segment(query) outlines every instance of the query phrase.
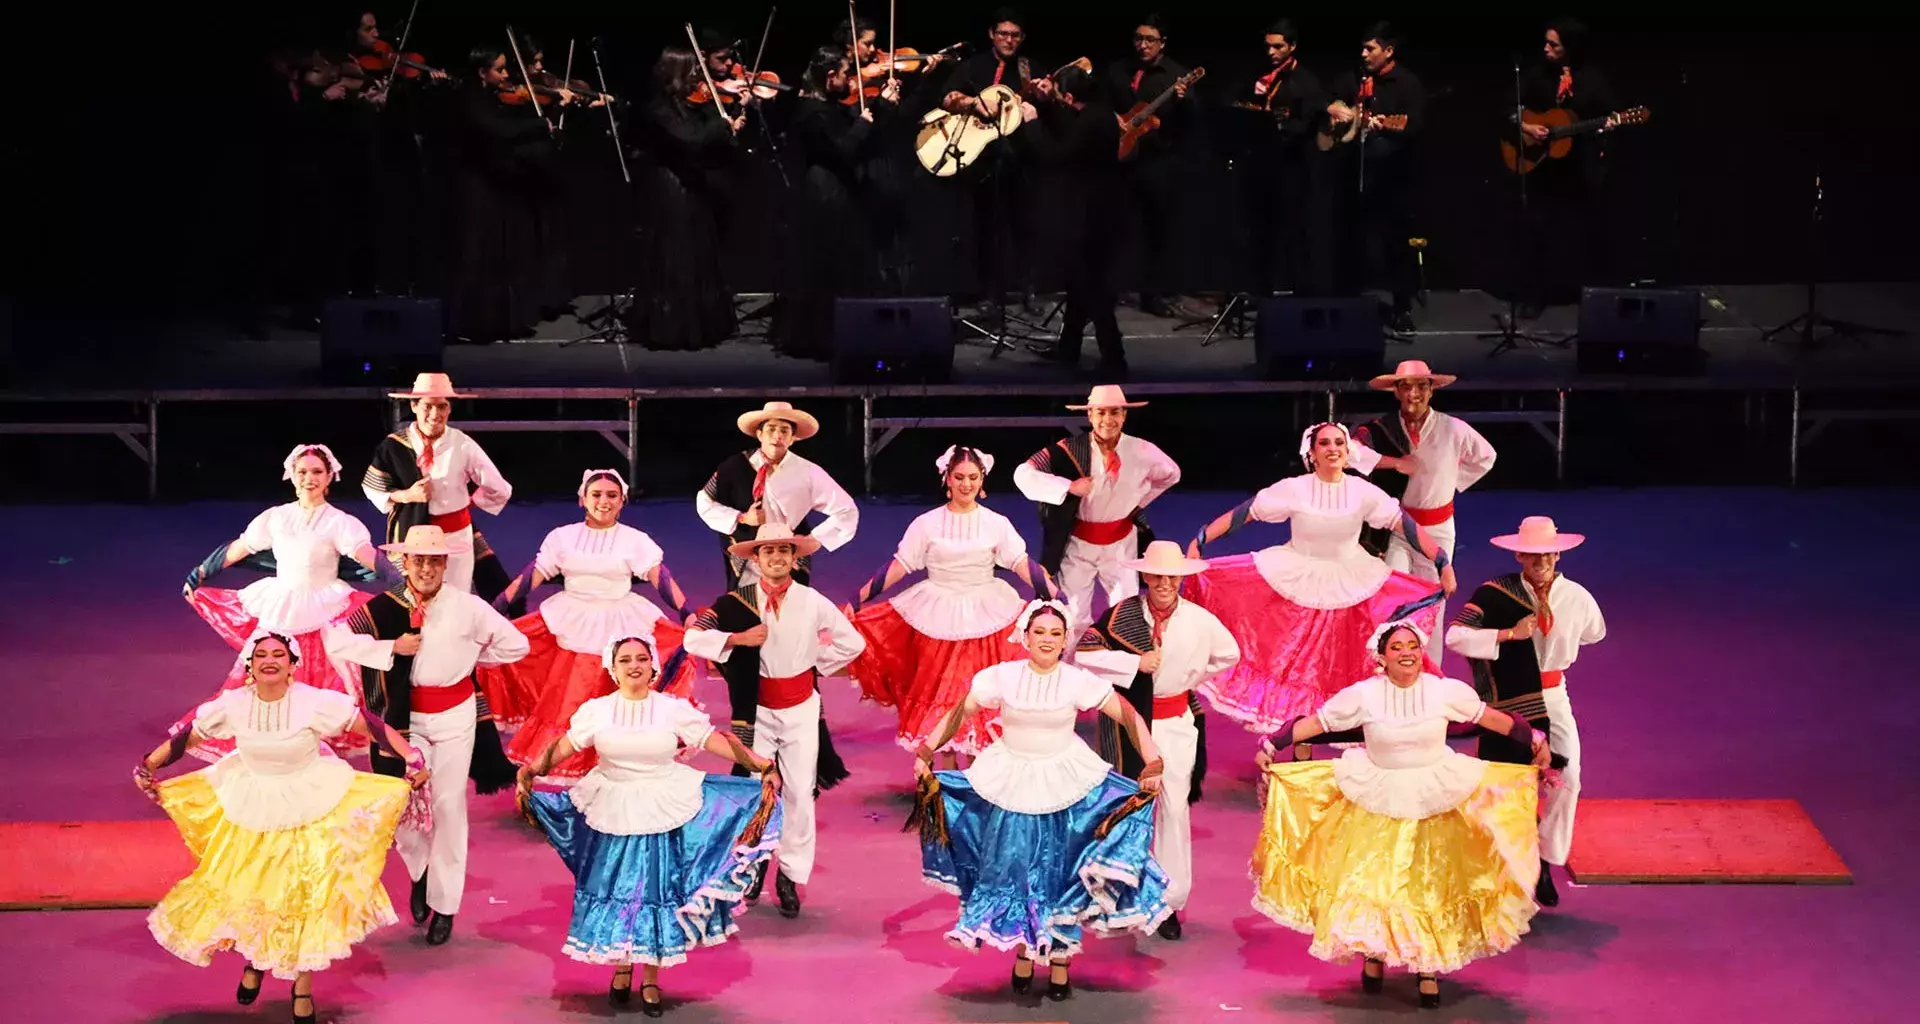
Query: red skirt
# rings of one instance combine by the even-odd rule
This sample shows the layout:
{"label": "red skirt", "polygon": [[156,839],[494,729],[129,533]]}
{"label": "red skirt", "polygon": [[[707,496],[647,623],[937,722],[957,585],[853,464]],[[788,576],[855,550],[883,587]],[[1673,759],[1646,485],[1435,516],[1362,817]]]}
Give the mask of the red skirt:
{"label": "red skirt", "polygon": [[[518,727],[507,748],[508,758],[520,766],[535,762],[553,742],[566,733],[573,715],[586,701],[615,692],[615,683],[601,663],[601,655],[576,653],[562,648],[537,610],[514,621],[515,626],[530,641],[530,654],[516,663],[498,666],[484,666],[476,670],[476,678],[493,711],[497,725]],[[654,639],[663,663],[681,647],[685,629],[663,617],[654,623]],[[578,779],[597,764],[597,755],[589,749],[553,767],[547,778]],[[694,685],[693,659],[687,658],[663,690],[692,701]]]}
{"label": "red skirt", "polygon": [[[1440,586],[1395,570],[1372,597],[1343,609],[1315,609],[1299,605],[1275,591],[1255,567],[1249,554],[1211,560],[1211,568],[1187,581],[1186,596],[1215,614],[1239,643],[1243,659],[1232,669],[1199,686],[1214,709],[1244,724],[1251,732],[1270,733],[1297,716],[1313,713],[1335,692],[1375,674],[1378,665],[1366,644],[1377,627],[1395,618],[1395,612],[1440,593]],[[1407,616],[1432,637],[1438,605],[1431,603]],[[1438,673],[1438,665],[1429,654],[1426,669]]]}
{"label": "red skirt", "polygon": [[[988,636],[962,640],[940,640],[920,634],[886,601],[864,607],[852,617],[853,624],[867,641],[866,649],[854,662],[849,671],[867,699],[898,709],[898,743],[910,751],[929,739],[946,715],[966,697],[975,674],[998,663],[1025,658],[1026,651],[1003,637],[1014,627],[1011,621]],[[997,711],[983,711],[964,722],[950,744],[951,748],[975,756],[1001,734]]]}
{"label": "red skirt", "polygon": [[[237,590],[200,587],[188,599],[195,611],[236,651],[244,651],[260,624],[242,605]],[[294,680],[322,689],[347,693],[365,707],[359,677],[344,677],[333,669],[324,646],[324,630],[315,630],[292,637],[300,649],[300,659],[293,669]],[[234,748],[230,740],[206,740],[192,749],[194,755],[208,761],[216,761]],[[352,732],[329,741],[338,752],[347,753],[367,748],[367,741]],[[238,688],[247,684],[246,663],[238,658],[221,686],[221,690]],[[336,618],[337,622],[371,600],[376,595],[356,590]],[[189,713],[175,724],[170,734],[191,727],[193,715]]]}

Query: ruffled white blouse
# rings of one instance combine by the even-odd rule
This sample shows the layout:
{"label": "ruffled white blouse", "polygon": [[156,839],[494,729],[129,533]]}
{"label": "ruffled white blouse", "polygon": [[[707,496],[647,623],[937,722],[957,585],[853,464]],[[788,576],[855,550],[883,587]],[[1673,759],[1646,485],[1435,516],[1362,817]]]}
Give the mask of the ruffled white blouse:
{"label": "ruffled white blouse", "polygon": [[238,592],[242,606],[264,629],[292,636],[318,630],[345,610],[354,589],[338,577],[340,556],[350,557],[372,544],[368,529],[358,519],[326,503],[308,511],[295,502],[273,507],[255,517],[239,539],[250,554],[271,551],[276,563],[276,576],[255,581]]}
{"label": "ruffled white blouse", "polygon": [[359,711],[352,696],[294,682],[278,701],[261,701],[252,685],[228,690],[197,708],[192,728],[207,739],[232,740],[235,749],[205,771],[226,818],[238,826],[255,831],[278,831],[300,827],[322,818],[338,805],[352,783],[354,770],[321,741],[344,733]]}
{"label": "ruffled white blouse", "polygon": [[1026,660],[1004,662],[975,674],[969,696],[984,708],[999,710],[1002,732],[964,772],[970,783],[988,801],[1007,810],[1027,814],[1048,814],[1076,804],[1105,779],[1111,766],[1081,740],[1073,729],[1078,714],[1099,707],[1114,691],[1111,685],[1088,671],[1063,663],[1042,675]]}
{"label": "ruffled white blouse", "polygon": [[1340,609],[1355,605],[1375,595],[1392,572],[1384,561],[1367,553],[1358,541],[1363,524],[1385,530],[1402,518],[1400,504],[1371,482],[1347,475],[1329,484],[1311,473],[1278,481],[1254,496],[1249,518],[1263,522],[1291,524],[1288,543],[1263,549],[1252,557],[1260,576],[1280,595],[1297,604],[1313,609]]}
{"label": "ruffled white blouse", "polygon": [[1362,727],[1365,738],[1364,748],[1348,749],[1334,764],[1335,779],[1345,797],[1367,810],[1396,819],[1418,820],[1456,808],[1481,784],[1486,762],[1449,748],[1446,741],[1448,722],[1478,723],[1487,706],[1468,683],[1424,673],[1409,687],[1398,687],[1382,675],[1351,685],[1332,696],[1317,713],[1322,727],[1332,732]]}
{"label": "ruffled white blouse", "polygon": [[702,808],[705,773],[674,759],[680,745],[699,748],[714,730],[711,720],[685,700],[658,691],[637,702],[617,692],[583,703],[571,719],[567,736],[576,748],[598,750],[598,764],[571,789],[571,800],[593,830],[610,835],[647,835],[673,831],[694,818]]}
{"label": "ruffled white blouse", "polygon": [[996,567],[1012,570],[1025,563],[1028,551],[1025,541],[1005,515],[979,505],[963,515],[943,506],[917,516],[903,536],[893,558],[909,571],[925,570],[928,576],[890,600],[892,607],[919,634],[941,640],[973,639],[1006,631],[1025,605],[1012,586],[995,575]]}
{"label": "ruffled white blouse", "polygon": [[564,591],[549,597],[538,607],[543,620],[563,650],[598,656],[615,635],[651,636],[654,623],[664,615],[658,607],[632,589],[633,577],[645,577],[663,562],[663,551],[647,534],[619,523],[608,529],[596,529],[583,522],[556,528],[545,537],[535,559],[535,569],[544,576],[564,575]]}

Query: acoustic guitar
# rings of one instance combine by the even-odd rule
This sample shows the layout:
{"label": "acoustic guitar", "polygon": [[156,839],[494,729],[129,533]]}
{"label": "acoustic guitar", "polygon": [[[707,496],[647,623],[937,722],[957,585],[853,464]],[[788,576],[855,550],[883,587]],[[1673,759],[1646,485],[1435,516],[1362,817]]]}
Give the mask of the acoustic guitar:
{"label": "acoustic guitar", "polygon": [[1316,146],[1322,151],[1329,151],[1338,146],[1362,140],[1377,128],[1372,124],[1376,119],[1379,123],[1378,129],[1399,131],[1405,129],[1408,119],[1406,114],[1386,115],[1374,115],[1364,102],[1352,108],[1337,100],[1329,109],[1352,110],[1354,117],[1344,124],[1330,121],[1316,135]]}
{"label": "acoustic guitar", "polygon": [[1177,88],[1188,87],[1205,76],[1205,68],[1195,68],[1164,90],[1151,101],[1138,103],[1124,114],[1118,115],[1121,134],[1118,150],[1119,159],[1123,161],[1132,159],[1138,155],[1138,147],[1143,138],[1160,127],[1161,122],[1156,113],[1163,105],[1175,96]]}
{"label": "acoustic guitar", "polygon": [[[991,121],[972,111],[954,113],[937,108],[926,113],[915,138],[915,155],[925,169],[939,177],[950,177],[973,165],[988,146],[1016,131],[1024,121],[1021,95],[1008,85],[996,84],[985,89],[978,98],[998,116]],[[1071,67],[1091,73],[1092,65],[1089,59],[1082,57],[1054,71],[1046,78],[1051,81]]]}
{"label": "acoustic guitar", "polygon": [[1566,158],[1573,150],[1573,136],[1610,131],[1620,127],[1647,123],[1651,116],[1649,109],[1643,105],[1601,116],[1577,121],[1571,111],[1561,108],[1543,111],[1523,110],[1520,116],[1521,124],[1545,126],[1549,132],[1545,140],[1525,139],[1525,149],[1516,149],[1514,138],[1503,138],[1500,145],[1503,162],[1509,170],[1521,174],[1529,173],[1545,160]]}

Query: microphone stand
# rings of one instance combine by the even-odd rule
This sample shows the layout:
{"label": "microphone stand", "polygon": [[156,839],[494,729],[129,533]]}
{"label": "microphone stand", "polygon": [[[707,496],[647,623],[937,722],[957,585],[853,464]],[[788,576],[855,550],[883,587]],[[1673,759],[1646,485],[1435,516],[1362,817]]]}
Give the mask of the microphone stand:
{"label": "microphone stand", "polygon": [[[1530,205],[1526,173],[1522,173],[1526,139],[1525,126],[1521,117],[1524,107],[1520,60],[1516,55],[1512,58],[1514,98],[1514,141],[1516,157],[1514,172],[1517,184],[1518,206],[1518,223],[1513,251],[1517,256],[1516,266],[1530,258],[1528,241]],[[1510,285],[1506,313],[1492,315],[1500,330],[1475,334],[1475,340],[1498,340],[1488,355],[1489,359],[1518,348],[1524,343],[1536,347],[1555,347],[1565,349],[1570,345],[1569,339],[1552,339],[1520,330],[1517,316],[1519,284],[1518,279]]]}
{"label": "microphone stand", "polygon": [[[1763,342],[1771,342],[1781,335],[1796,331],[1801,353],[1808,354],[1821,342],[1837,339],[1863,344],[1869,336],[1898,336],[1901,332],[1882,327],[1828,317],[1822,312],[1819,304],[1818,285],[1823,275],[1824,231],[1824,194],[1821,165],[1816,161],[1813,176],[1813,190],[1807,244],[1807,278],[1805,282],[1806,304],[1803,311],[1791,319],[1764,332],[1761,337]],[[1816,337],[1818,331],[1825,331],[1824,335]]]}
{"label": "microphone stand", "polygon": [[[561,349],[587,341],[610,342],[621,348],[623,362],[625,358],[624,346],[630,339],[626,313],[632,302],[634,290],[630,285],[624,293],[615,294],[610,292],[603,306],[578,318],[583,325],[595,327],[590,333],[563,343]],[[609,129],[623,183],[628,193],[621,209],[629,216],[635,207],[631,194],[632,180],[612,103],[604,105],[609,121]],[[613,271],[608,281],[617,282],[624,280],[622,255],[630,241],[632,230],[628,228],[616,233],[616,241],[609,255]],[[600,54],[600,38],[596,36],[589,40],[589,50],[594,62],[596,76],[602,95],[610,95]]]}

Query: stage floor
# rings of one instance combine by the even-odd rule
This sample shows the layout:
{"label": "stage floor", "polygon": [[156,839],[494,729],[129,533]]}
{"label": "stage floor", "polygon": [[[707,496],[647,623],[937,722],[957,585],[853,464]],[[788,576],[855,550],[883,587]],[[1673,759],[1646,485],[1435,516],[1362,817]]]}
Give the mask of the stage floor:
{"label": "stage floor", "polygon": [[[1911,950],[1920,942],[1920,877],[1910,865],[1920,826],[1911,724],[1920,716],[1920,676],[1904,661],[1909,609],[1894,599],[1918,568],[1911,547],[1866,540],[1911,515],[1913,491],[1648,490],[1565,493],[1498,492],[1464,498],[1460,577],[1468,586],[1513,564],[1483,541],[1532,513],[1593,538],[1564,563],[1603,603],[1611,632],[1571,673],[1586,747],[1585,794],[1597,797],[1796,798],[1857,876],[1854,886],[1564,886],[1561,908],[1541,913],[1520,949],[1451,977],[1442,1010],[1418,1013],[1411,978],[1393,977],[1384,995],[1362,995],[1355,965],[1329,966],[1306,955],[1308,941],[1251,911],[1245,865],[1257,828],[1250,736],[1215,718],[1206,800],[1195,809],[1197,887],[1183,941],[1096,940],[1074,968],[1076,996],[1065,1004],[1011,1001],[1004,954],[966,955],[941,943],[956,903],[919,882],[916,842],[900,832],[911,794],[910,757],[893,744],[888,712],[858,702],[843,679],[826,683],[829,716],[854,778],[820,801],[822,862],[797,922],[760,907],[745,916],[737,940],[665,973],[670,1019],[686,1022],[936,1022],[1362,1020],[1896,1021],[1910,1019]],[[176,716],[209,694],[233,656],[178,598],[181,577],[215,542],[238,533],[259,505],[204,504],[1,507],[8,693],[0,817],[10,821],[157,818],[129,781],[130,767]],[[571,888],[562,864],[501,796],[475,800],[471,881],[452,944],[432,949],[406,924],[383,930],[317,983],[321,1020],[384,1024],[607,1020],[606,973],[561,956]],[[0,1003],[16,1021],[190,1023],[286,1019],[289,988],[275,981],[254,1009],[233,1005],[236,958],[197,970],[157,948],[139,911],[65,911],[0,916]],[[683,501],[637,505],[626,519],[659,539],[689,593],[706,597],[719,585],[713,541]],[[868,504],[858,540],[823,561],[821,587],[838,601],[882,562],[918,506]],[[514,567],[524,563],[545,531],[578,515],[569,505],[516,505],[485,531]],[[1178,492],[1153,509],[1165,533],[1182,537],[1244,495]],[[1220,553],[1275,542],[1280,532],[1253,528]],[[406,878],[395,857],[385,878],[403,904]],[[1004,498],[997,502],[1027,529],[1033,516]],[[724,710],[724,691],[704,685],[710,708]]]}
{"label": "stage floor", "polygon": [[[315,332],[280,328],[250,332],[212,323],[93,325],[78,315],[69,322],[20,326],[15,347],[23,364],[11,390],[47,389],[288,387],[320,384],[318,336]],[[1711,376],[1773,382],[1803,378],[1877,378],[1920,371],[1920,285],[1908,284],[1837,284],[1823,288],[1821,302],[1826,314],[1890,329],[1895,335],[1824,344],[1805,352],[1795,334],[1763,342],[1762,332],[1801,313],[1807,301],[1802,285],[1705,286],[1701,338]],[[656,352],[637,345],[566,344],[591,332],[570,315],[541,325],[531,340],[447,347],[444,367],[465,386],[822,386],[834,383],[828,364],[776,356],[764,341],[765,323],[749,323],[741,335],[716,348],[695,352]],[[1419,331],[1409,343],[1388,343],[1386,361],[1417,357],[1450,372],[1529,383],[1577,379],[1572,349],[1527,346],[1488,360],[1495,343],[1476,336],[1497,329],[1495,318],[1508,308],[1491,294],[1472,290],[1435,292],[1415,317]],[[1177,323],[1124,307],[1118,312],[1134,381],[1165,382],[1254,379],[1253,338],[1223,333],[1204,346],[1205,326],[1175,330]],[[1088,336],[1079,375],[1045,362],[1019,342],[996,358],[991,344],[964,329],[956,351],[953,384],[1050,384],[1091,375],[1097,352]],[[1576,308],[1554,307],[1527,328],[1547,338],[1564,338],[1576,328]],[[1060,320],[1046,301],[1030,319],[1050,329],[1026,334],[1056,338]],[[600,307],[605,297],[585,296],[576,305],[582,312]],[[764,297],[741,301],[748,312],[764,304]],[[1212,310],[1211,302],[1188,300],[1194,310]]]}

